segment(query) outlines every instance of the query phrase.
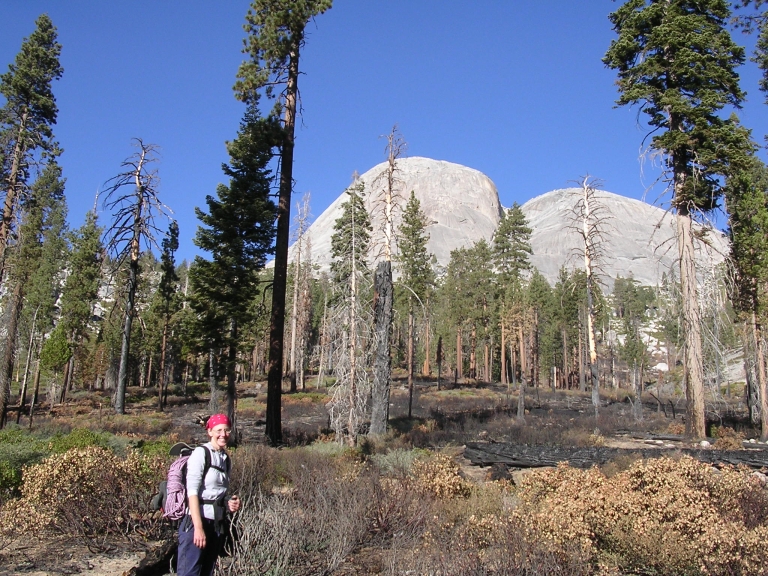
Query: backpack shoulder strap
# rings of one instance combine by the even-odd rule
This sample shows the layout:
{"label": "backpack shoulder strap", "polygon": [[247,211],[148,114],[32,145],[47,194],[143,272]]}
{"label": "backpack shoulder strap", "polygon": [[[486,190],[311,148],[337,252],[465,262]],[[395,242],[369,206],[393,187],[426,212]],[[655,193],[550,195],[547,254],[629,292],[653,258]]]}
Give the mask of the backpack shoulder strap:
{"label": "backpack shoulder strap", "polygon": [[211,457],[212,459],[210,450],[206,445],[201,445],[204,450],[205,458],[202,478],[204,483],[208,471],[211,467],[212,464]]}

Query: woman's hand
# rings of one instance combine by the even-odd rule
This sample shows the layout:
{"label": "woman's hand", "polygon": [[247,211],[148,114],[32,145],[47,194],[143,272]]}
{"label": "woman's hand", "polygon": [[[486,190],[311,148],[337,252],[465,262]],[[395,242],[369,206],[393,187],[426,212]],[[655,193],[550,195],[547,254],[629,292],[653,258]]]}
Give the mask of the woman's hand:
{"label": "woman's hand", "polygon": [[206,542],[206,536],[203,528],[201,527],[194,527],[194,532],[193,541],[196,546],[201,549],[205,548]]}
{"label": "woman's hand", "polygon": [[240,508],[241,502],[237,495],[233,495],[228,502],[228,507],[230,512],[233,513],[237,512]]}

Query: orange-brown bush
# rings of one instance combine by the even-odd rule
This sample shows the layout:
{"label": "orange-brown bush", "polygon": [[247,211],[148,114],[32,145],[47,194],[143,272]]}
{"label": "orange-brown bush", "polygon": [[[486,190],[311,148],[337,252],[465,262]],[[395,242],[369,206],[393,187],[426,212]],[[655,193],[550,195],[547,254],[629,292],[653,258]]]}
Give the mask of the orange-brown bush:
{"label": "orange-brown bush", "polygon": [[470,485],[459,476],[459,467],[452,459],[444,455],[437,454],[430,458],[415,460],[412,465],[412,472],[416,481],[416,487],[422,491],[438,498],[457,497],[467,497],[471,491]]}
{"label": "orange-brown bush", "polygon": [[149,498],[163,472],[165,465],[164,460],[143,458],[133,451],[124,460],[108,450],[98,447],[74,449],[52,456],[40,463],[24,468],[21,498],[7,502],[0,511],[0,528],[3,532],[32,533],[49,529],[91,540],[110,535],[130,533],[142,520],[147,511]]}
{"label": "orange-brown bush", "polygon": [[562,464],[556,469],[531,474],[524,479],[518,492],[522,503],[513,516],[534,524],[556,551],[564,540],[577,543],[586,559],[595,566],[611,564],[625,573],[639,571],[669,574],[763,574],[767,556],[762,544],[768,536],[768,499],[763,489],[747,470],[728,468],[718,471],[686,456],[678,460],[662,458],[639,462],[609,479],[596,469],[581,471]]}
{"label": "orange-brown bush", "polygon": [[713,427],[712,434],[716,439],[715,444],[715,448],[719,450],[739,450],[743,448],[743,442],[745,439],[745,435],[732,428],[724,426]]}

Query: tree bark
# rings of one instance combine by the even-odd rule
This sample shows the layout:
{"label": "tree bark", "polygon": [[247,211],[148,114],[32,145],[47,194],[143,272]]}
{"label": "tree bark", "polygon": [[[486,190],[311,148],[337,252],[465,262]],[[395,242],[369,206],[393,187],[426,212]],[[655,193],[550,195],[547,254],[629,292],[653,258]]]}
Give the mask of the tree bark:
{"label": "tree bark", "polygon": [[391,371],[390,342],[390,328],[392,319],[393,299],[393,292],[391,262],[384,260],[377,264],[374,279],[374,313],[376,350],[374,364],[370,434],[374,435],[386,433],[389,410]]}
{"label": "tree bark", "polygon": [[760,407],[761,441],[768,441],[768,387],[766,373],[764,346],[764,339],[762,333],[762,328],[753,310],[752,317],[753,338],[755,343],[755,354],[756,372],[758,383]]}
{"label": "tree bark", "polygon": [[10,171],[7,179],[8,185],[4,202],[2,218],[0,221],[0,287],[3,283],[5,270],[6,250],[14,217],[15,209],[18,199],[18,181],[22,160],[25,150],[23,135],[26,130],[26,125],[29,113],[26,106],[21,116],[18,136],[14,148]]}
{"label": "tree bark", "polygon": [[209,387],[210,391],[209,410],[212,414],[219,412],[218,388],[217,386],[216,367],[215,356],[213,348],[210,348],[208,353],[209,375]]}
{"label": "tree bark", "polygon": [[462,342],[462,331],[461,327],[457,327],[456,344],[456,376],[459,380],[463,378],[463,365]]}
{"label": "tree bark", "polygon": [[161,347],[160,370],[158,392],[158,411],[162,412],[164,408],[164,396],[166,384],[166,375],[165,371],[166,367],[166,357],[168,328],[168,320],[167,316],[164,320]]}
{"label": "tree bark", "polygon": [[290,54],[285,95],[283,137],[281,151],[279,197],[277,211],[277,217],[272,306],[270,324],[270,340],[265,434],[271,445],[276,446],[282,442],[281,407],[283,346],[284,332],[286,285],[288,258],[291,195],[293,183],[292,177],[294,154],[296,111],[298,91],[299,59],[300,39],[294,35],[290,38],[293,43]]}
{"label": "tree bark", "polygon": [[500,360],[501,366],[501,385],[508,385],[506,348],[506,337],[505,322],[504,317],[502,312],[501,325],[501,356]]}
{"label": "tree bark", "polygon": [[7,328],[6,343],[3,351],[2,360],[2,364],[0,364],[0,429],[3,428],[6,422],[8,405],[10,398],[10,385],[13,372],[18,325],[23,305],[23,295],[21,283],[17,283],[12,294],[9,304],[9,315]]}
{"label": "tree bark", "polygon": [[[686,395],[687,403],[686,434],[693,440],[705,439],[705,419],[703,385],[704,380],[700,322],[692,227],[692,219],[686,205],[682,204],[677,207],[677,242],[679,254],[684,343]],[[675,186],[682,188],[684,177],[680,174],[675,174]]]}
{"label": "tree bark", "polygon": [[413,378],[414,350],[414,328],[413,305],[412,299],[409,303],[408,328],[408,357],[407,361],[408,381],[409,398],[408,411],[408,419],[412,418],[413,389],[414,385]]}
{"label": "tree bark", "polygon": [[227,357],[227,414],[232,424],[232,437],[237,443],[238,437],[238,430],[237,430],[235,409],[237,396],[236,383],[237,349],[238,325],[236,317],[230,320],[230,332],[229,345]]}

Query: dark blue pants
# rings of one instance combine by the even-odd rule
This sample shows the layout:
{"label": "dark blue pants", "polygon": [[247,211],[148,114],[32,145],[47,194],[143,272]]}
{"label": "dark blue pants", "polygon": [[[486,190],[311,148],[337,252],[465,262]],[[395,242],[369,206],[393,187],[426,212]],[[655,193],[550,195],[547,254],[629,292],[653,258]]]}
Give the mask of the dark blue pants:
{"label": "dark blue pants", "polygon": [[214,521],[203,518],[203,526],[206,537],[206,546],[201,549],[194,544],[194,528],[190,516],[186,515],[179,524],[178,545],[177,572],[178,576],[211,576],[225,539],[225,534],[216,532]]}

